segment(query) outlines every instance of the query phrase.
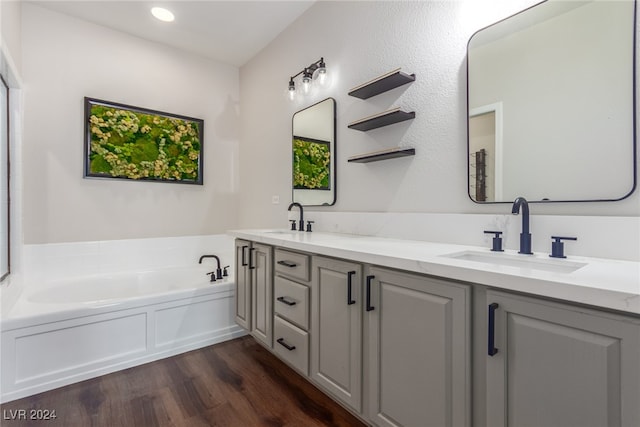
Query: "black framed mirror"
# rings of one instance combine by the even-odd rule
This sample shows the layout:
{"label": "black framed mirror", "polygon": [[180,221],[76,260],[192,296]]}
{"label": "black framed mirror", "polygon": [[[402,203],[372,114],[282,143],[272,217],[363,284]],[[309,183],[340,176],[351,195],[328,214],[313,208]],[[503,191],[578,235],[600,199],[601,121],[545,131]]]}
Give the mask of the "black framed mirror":
{"label": "black framed mirror", "polygon": [[636,1],[558,1],[548,0],[477,32],[469,40],[467,57],[468,97],[468,188],[471,199],[476,202],[511,202],[519,195],[533,202],[612,201],[627,198],[636,187],[636,44]]}
{"label": "black framed mirror", "polygon": [[336,203],[336,101],[332,98],[328,98],[293,114],[292,122],[292,201],[299,203],[304,206],[328,206]]}

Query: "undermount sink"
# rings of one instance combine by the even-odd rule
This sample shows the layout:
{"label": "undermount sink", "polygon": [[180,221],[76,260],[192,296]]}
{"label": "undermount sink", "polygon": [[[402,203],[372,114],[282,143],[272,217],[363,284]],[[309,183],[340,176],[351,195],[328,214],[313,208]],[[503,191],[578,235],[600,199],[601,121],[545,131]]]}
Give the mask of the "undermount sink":
{"label": "undermount sink", "polygon": [[264,231],[264,233],[271,234],[295,234],[299,233],[299,231],[291,230],[266,230],[268,231]]}
{"label": "undermount sink", "polygon": [[443,255],[443,257],[481,263],[495,265],[520,268],[524,269],[545,271],[559,273],[571,273],[586,265],[586,263],[572,261],[568,261],[563,259],[546,259],[528,255],[513,255],[495,252],[467,251]]}

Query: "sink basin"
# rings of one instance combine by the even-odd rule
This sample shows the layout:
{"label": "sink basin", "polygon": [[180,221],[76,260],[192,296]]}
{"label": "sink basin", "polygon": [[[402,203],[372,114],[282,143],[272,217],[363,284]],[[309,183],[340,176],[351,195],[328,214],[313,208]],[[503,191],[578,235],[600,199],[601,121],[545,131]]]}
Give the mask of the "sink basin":
{"label": "sink basin", "polygon": [[266,230],[268,231],[264,231],[264,233],[271,234],[291,234],[291,235],[299,233],[299,231],[289,230]]}
{"label": "sink basin", "polygon": [[569,261],[562,259],[546,259],[528,255],[513,255],[501,253],[495,253],[476,251],[466,251],[444,255],[443,257],[481,263],[501,266],[514,267],[531,270],[538,270],[565,274],[573,272],[588,264],[573,261]]}

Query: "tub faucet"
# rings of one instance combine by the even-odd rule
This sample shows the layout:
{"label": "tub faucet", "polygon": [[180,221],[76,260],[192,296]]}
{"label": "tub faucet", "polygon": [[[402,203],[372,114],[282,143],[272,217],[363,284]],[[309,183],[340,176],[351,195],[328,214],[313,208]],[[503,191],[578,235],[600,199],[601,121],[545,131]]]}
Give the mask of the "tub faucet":
{"label": "tub faucet", "polygon": [[520,234],[520,247],[519,254],[533,254],[531,251],[531,236],[529,228],[529,209],[527,200],[523,197],[517,197],[514,202],[512,208],[512,214],[517,215],[521,210],[522,214],[522,231]]}
{"label": "tub faucet", "polygon": [[[198,263],[201,264],[203,259],[206,258],[215,258],[217,262],[216,276],[214,277],[219,280],[223,278],[223,273],[222,271],[219,257],[215,255],[202,255],[199,259]],[[209,273],[207,274],[211,274],[213,273]]]}
{"label": "tub faucet", "polygon": [[301,231],[304,231],[304,226],[303,211],[303,207],[300,203],[296,202],[294,202],[289,205],[288,210],[289,212],[294,206],[298,206],[300,215],[299,218],[299,228],[297,228]]}

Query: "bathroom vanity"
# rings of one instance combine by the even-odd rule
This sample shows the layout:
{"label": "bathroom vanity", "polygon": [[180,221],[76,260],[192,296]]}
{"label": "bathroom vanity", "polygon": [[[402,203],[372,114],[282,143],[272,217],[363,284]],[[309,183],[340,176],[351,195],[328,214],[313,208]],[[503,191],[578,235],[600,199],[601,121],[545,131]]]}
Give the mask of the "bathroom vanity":
{"label": "bathroom vanity", "polygon": [[548,259],[548,255],[496,254],[482,248],[331,233],[309,233],[279,230],[243,230],[230,232],[236,239],[237,322],[290,366],[367,423],[378,426],[469,425],[481,426],[532,425],[632,426],[640,424],[640,296],[638,263],[575,257],[565,260]]}

